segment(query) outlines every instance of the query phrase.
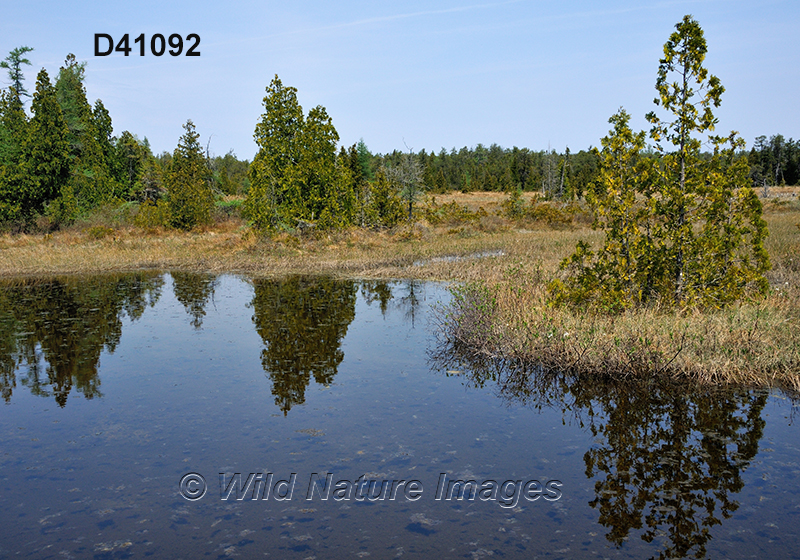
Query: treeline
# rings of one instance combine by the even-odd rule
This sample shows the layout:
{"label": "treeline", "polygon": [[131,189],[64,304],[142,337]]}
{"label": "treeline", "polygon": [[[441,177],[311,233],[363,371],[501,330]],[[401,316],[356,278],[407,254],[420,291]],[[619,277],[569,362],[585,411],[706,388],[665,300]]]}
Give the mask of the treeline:
{"label": "treeline", "polygon": [[[172,192],[169,181],[172,172],[173,154],[154,155],[146,138],[142,139],[127,130],[114,137],[111,116],[99,98],[90,106],[84,85],[85,64],[68,55],[54,82],[44,68],[38,73],[34,94],[29,94],[25,87],[22,66],[31,63],[24,55],[34,49],[21,47],[12,51],[1,65],[9,71],[12,85],[0,93],[0,222],[6,230],[19,231],[32,228],[51,229],[74,222],[77,218],[105,204],[156,204],[159,199],[168,200]],[[250,163],[237,159],[233,153],[215,157],[202,156],[208,190],[218,196],[245,193],[248,187],[247,172]],[[24,107],[30,97],[30,116]]]}
{"label": "treeline", "polygon": [[755,187],[762,187],[786,185],[800,185],[800,140],[794,142],[791,138],[787,141],[782,135],[778,134],[770,137],[762,136],[757,137],[753,146],[749,153],[750,174]]}
{"label": "treeline", "polygon": [[[457,151],[453,148],[449,153],[443,147],[438,153],[422,150],[415,155],[422,169],[423,180],[431,192],[439,194],[455,190],[464,192],[481,191],[509,192],[515,189],[540,192],[547,197],[561,199],[581,198],[587,187],[597,175],[599,156],[593,149],[571,153],[568,147],[562,155],[553,150],[533,151],[526,148],[504,148],[494,143],[488,148],[479,143],[475,148],[464,147]],[[396,167],[407,154],[396,150],[390,154],[374,156],[372,166]]]}
{"label": "treeline", "polygon": [[[600,152],[595,149],[558,153],[554,150],[533,151],[526,148],[479,145],[435,153],[424,150],[372,155],[363,140],[349,148],[339,147],[339,137],[325,108],[319,105],[305,114],[297,100],[295,88],[284,86],[276,75],[266,90],[263,115],[254,132],[258,150],[252,164],[230,152],[223,156],[211,156],[208,142],[204,148],[191,120],[174,151],[154,155],[148,142],[128,130],[114,136],[111,117],[100,99],[90,105],[84,85],[85,64],[68,55],[54,82],[44,68],[38,75],[34,94],[26,92],[22,67],[31,63],[25,56],[33,48],[15,48],[0,65],[7,69],[12,84],[0,93],[0,229],[15,231],[51,229],[70,224],[103,206],[125,209],[134,225],[185,228],[211,223],[217,216],[240,212],[257,229],[390,227],[403,220],[413,221],[416,204],[425,193],[492,191],[509,193],[509,208],[519,206],[522,191],[537,191],[543,199],[566,201],[581,199],[598,179]],[[800,143],[778,136],[758,138],[751,152],[736,155],[750,159],[753,185],[797,184]],[[651,148],[642,152],[642,157],[660,158]],[[30,97],[30,116],[24,107]]]}

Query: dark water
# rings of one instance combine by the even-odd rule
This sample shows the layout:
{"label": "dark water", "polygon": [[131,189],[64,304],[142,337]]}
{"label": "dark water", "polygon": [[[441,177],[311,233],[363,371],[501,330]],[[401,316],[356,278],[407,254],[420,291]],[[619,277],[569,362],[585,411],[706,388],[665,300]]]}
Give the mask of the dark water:
{"label": "dark water", "polygon": [[[499,363],[463,364],[438,344],[431,331],[431,305],[449,298],[443,285],[413,282],[358,282],[302,278],[262,280],[183,274],[145,274],[4,283],[0,290],[0,557],[9,558],[521,558],[670,557],[787,558],[800,556],[800,447],[795,404],[782,394],[753,391],[699,392],[688,387],[619,385],[520,373]],[[454,480],[475,481],[461,488]]]}

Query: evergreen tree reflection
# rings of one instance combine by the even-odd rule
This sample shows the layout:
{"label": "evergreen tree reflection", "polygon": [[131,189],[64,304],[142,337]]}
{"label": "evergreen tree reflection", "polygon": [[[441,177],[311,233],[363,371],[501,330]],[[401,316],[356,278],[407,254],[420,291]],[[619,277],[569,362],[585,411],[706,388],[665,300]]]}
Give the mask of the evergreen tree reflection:
{"label": "evergreen tree reflection", "polygon": [[516,405],[560,408],[590,430],[596,442],[584,455],[587,479],[594,480],[595,498],[588,503],[599,512],[599,522],[609,529],[605,537],[617,547],[622,547],[627,539],[637,535],[644,541],[658,546],[657,558],[705,557],[713,527],[730,517],[740,507],[734,496],[744,488],[742,474],[756,455],[765,424],[761,417],[769,392],[731,388],[711,390],[673,381],[621,382],[587,376],[559,374],[478,357],[467,358],[456,349],[443,345],[432,355],[433,366],[465,377],[470,385],[483,387],[494,384],[501,398]]}
{"label": "evergreen tree reflection", "polygon": [[95,277],[79,277],[48,280],[27,280],[2,284],[0,289],[0,391],[5,401],[9,403],[18,380],[35,395],[53,398],[61,407],[65,406],[69,395],[74,388],[88,399],[101,395],[97,368],[102,351],[114,352],[120,340],[123,314],[134,320],[140,317],[148,305],[152,306],[158,299],[163,281],[162,275],[150,273]]}
{"label": "evergreen tree reflection", "polygon": [[341,343],[355,315],[356,286],[354,282],[327,278],[294,277],[278,280],[253,280],[255,294],[251,304],[254,312],[253,321],[266,347],[261,354],[262,366],[272,382],[272,390],[276,404],[286,415],[292,407],[305,402],[305,392],[312,376],[317,383],[327,385],[331,384],[344,357]]}
{"label": "evergreen tree reflection", "polygon": [[382,315],[385,316],[389,307],[389,304],[393,297],[393,291],[388,281],[361,281],[361,294],[367,304],[370,305],[375,302],[378,302]]}
{"label": "evergreen tree reflection", "polygon": [[209,299],[212,298],[217,284],[217,277],[212,275],[204,274],[181,272],[170,272],[173,282],[173,291],[176,298],[181,303],[192,318],[192,324],[195,329],[200,329],[206,313],[205,307]]}
{"label": "evergreen tree reflection", "polygon": [[[707,392],[676,386],[615,386],[598,394],[590,388],[574,386],[573,390],[578,406],[588,411],[591,433],[604,442],[587,451],[584,457],[587,477],[595,479],[595,498],[589,504],[600,513],[599,522],[611,529],[605,537],[619,547],[633,530],[641,533],[641,538],[649,543],[657,539],[664,543],[658,558],[694,556],[700,558],[705,557],[707,543],[711,538],[711,528],[730,517],[740,506],[733,496],[745,487],[741,475],[757,453],[764,426],[761,413],[767,401],[768,393],[733,389]],[[600,409],[596,411],[590,400],[594,400]]]}

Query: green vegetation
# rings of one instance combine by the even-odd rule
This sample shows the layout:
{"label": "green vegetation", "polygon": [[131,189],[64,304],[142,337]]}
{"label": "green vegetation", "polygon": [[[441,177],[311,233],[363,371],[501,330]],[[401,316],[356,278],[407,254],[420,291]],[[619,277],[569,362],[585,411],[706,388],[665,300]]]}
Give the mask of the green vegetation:
{"label": "green vegetation", "polygon": [[[557,280],[552,285],[555,304],[592,305],[611,312],[650,303],[720,307],[751,293],[766,293],[768,285],[763,273],[769,269],[769,259],[763,243],[768,231],[762,216],[762,205],[750,185],[746,160],[735,153],[744,144],[732,132],[728,138],[713,136],[707,139],[715,148],[709,158],[701,155],[701,140],[693,134],[713,131],[717,122],[710,108],[719,106],[724,87],[702,65],[706,52],[705,38],[697,22],[686,16],[665,46],[658,73],[656,103],[670,113],[673,120],[664,122],[652,112],[647,119],[654,125],[649,135],[656,144],[659,158],[644,157],[645,132],[633,133],[628,125],[629,116],[622,110],[610,119],[615,128],[603,139],[599,179],[591,186],[586,198],[595,216],[594,226],[606,233],[602,248],[595,254],[586,242],[580,242],[574,254],[562,263],[567,272],[564,282]],[[672,144],[674,151],[668,153],[662,141]]]}
{"label": "green vegetation", "polygon": [[23,64],[31,66],[30,60],[24,57],[25,54],[34,50],[33,48],[27,46],[24,46],[13,49],[6,58],[6,59],[0,62],[0,68],[8,69],[9,77],[12,83],[10,88],[17,99],[21,103],[23,97],[31,97],[25,88],[23,83],[24,77],[21,68]]}
{"label": "green vegetation", "polygon": [[178,146],[174,152],[168,168],[168,185],[170,221],[173,226],[180,229],[191,229],[199,225],[205,225],[211,222],[213,203],[213,193],[211,187],[211,171],[206,164],[206,160],[198,140],[199,136],[195,131],[194,125],[190,119],[184,126],[186,132],[181,138]]}
{"label": "green vegetation", "polygon": [[[6,275],[153,268],[270,274],[305,273],[379,278],[408,277],[466,281],[442,321],[443,336],[470,357],[497,357],[550,369],[610,376],[666,374],[703,381],[772,384],[799,389],[798,290],[798,202],[779,198],[797,178],[798,144],[781,136],[760,137],[749,154],[736,134],[713,136],[723,87],[703,66],[707,46],[699,25],[687,15],[666,44],[656,80],[660,115],[649,114],[650,133],[631,131],[629,115],[622,109],[610,118],[612,128],[598,149],[562,153],[482,145],[457,151],[370,153],[364,140],[344,148],[324,106],[303,112],[295,88],[284,86],[276,75],[265,91],[264,112],[254,131],[258,150],[252,164],[229,153],[221,157],[204,152],[191,120],[173,153],[153,154],[147,141],[126,130],[114,137],[111,117],[100,99],[90,106],[83,84],[85,65],[68,56],[54,85],[45,71],[39,73],[29,115],[23,104],[25,47],[13,51],[6,60],[15,85],[0,93],[0,229],[0,268]],[[763,189],[765,208],[752,187]]]}
{"label": "green vegetation", "polygon": [[[114,137],[111,117],[101,100],[89,103],[84,85],[85,63],[78,62],[73,54],[68,55],[53,85],[46,70],[39,72],[29,117],[22,103],[26,95],[22,66],[31,62],[23,56],[34,49],[19,46],[0,65],[8,70],[13,85],[0,93],[0,229],[13,232],[36,231],[48,232],[82,221],[95,221],[110,205],[124,211],[115,214],[129,216],[129,223],[152,227],[191,227],[211,222],[213,202],[231,194],[241,196],[247,192],[247,161],[239,161],[231,152],[222,157],[211,157],[200,149],[196,136],[190,165],[195,173],[201,173],[209,190],[199,203],[187,189],[185,163],[176,164],[181,170],[169,167],[173,154],[153,155],[148,142],[126,130]],[[175,151],[186,157],[185,137]],[[137,217],[140,205],[144,215]]]}
{"label": "green vegetation", "polygon": [[305,116],[297,100],[295,87],[284,87],[276,75],[268,87],[264,100],[265,112],[256,128],[254,136],[259,149],[251,166],[249,175],[251,186],[246,204],[246,211],[256,227],[261,230],[283,226],[294,227],[298,222],[319,220],[323,226],[329,228],[349,221],[349,199],[353,191],[347,192],[343,176],[336,164],[336,147],[339,137],[325,109],[318,105]]}
{"label": "green vegetation", "polygon": [[[724,87],[702,66],[707,48],[701,28],[690,16],[686,16],[666,43],[658,71],[656,104],[668,112],[665,121],[652,112],[648,116],[657,153],[645,153],[646,132],[632,132],[628,115],[623,109],[609,119],[614,128],[602,141],[598,177],[588,188],[586,200],[594,218],[593,225],[604,237],[578,241],[574,254],[560,263],[561,277],[549,281],[543,268],[521,263],[492,284],[479,280],[454,289],[453,303],[440,315],[440,331],[449,353],[468,363],[497,359],[551,372],[595,378],[668,376],[697,382],[775,385],[795,391],[800,390],[800,339],[797,334],[798,309],[797,268],[789,254],[797,249],[797,232],[780,231],[780,256],[771,274],[767,246],[767,224],[762,215],[762,204],[754,192],[746,158],[739,153],[744,144],[733,132],[727,137],[707,135],[714,152],[702,155],[699,135],[712,132],[717,122],[711,108],[719,106]],[[523,212],[519,191],[508,198],[509,215]],[[778,289],[770,293],[770,280]],[[786,252],[786,242],[796,248]]]}

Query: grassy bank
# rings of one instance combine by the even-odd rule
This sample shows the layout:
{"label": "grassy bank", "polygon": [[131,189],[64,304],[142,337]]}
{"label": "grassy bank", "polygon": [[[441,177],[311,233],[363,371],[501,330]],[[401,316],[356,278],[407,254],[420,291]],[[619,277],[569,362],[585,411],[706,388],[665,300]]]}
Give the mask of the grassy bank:
{"label": "grassy bank", "polygon": [[655,374],[679,381],[690,381],[705,385],[738,385],[779,387],[794,393],[800,391],[800,210],[797,202],[768,202],[766,216],[771,234],[767,245],[774,265],[768,275],[772,289],[766,298],[745,302],[720,310],[665,310],[653,308],[631,310],[615,316],[585,314],[569,309],[553,309],[546,305],[546,286],[554,274],[557,263],[552,254],[564,255],[570,243],[564,234],[552,236],[540,258],[523,259],[502,269],[498,268],[485,278],[456,288],[454,302],[438,314],[439,332],[451,356],[466,362],[481,363],[496,360],[538,367],[542,370],[612,379],[643,379]]}
{"label": "grassy bank", "polygon": [[453,305],[440,315],[440,331],[447,344],[467,359],[500,359],[599,376],[643,377],[655,373],[675,379],[689,379],[705,384],[739,384],[781,387],[800,392],[800,227],[800,205],[795,198],[785,197],[766,202],[765,215],[771,232],[767,244],[773,266],[768,276],[772,289],[768,298],[739,304],[721,311],[679,312],[654,309],[636,310],[617,316],[594,316],[546,307],[545,286],[556,272],[559,262],[573,250],[578,239],[600,239],[579,215],[571,224],[549,225],[541,221],[513,222],[496,215],[505,196],[494,192],[441,196],[436,207],[453,202],[474,212],[483,207],[486,213],[466,219],[449,215],[389,231],[354,230],[310,236],[286,234],[259,238],[238,219],[226,220],[209,229],[189,233],[91,225],[47,235],[0,236],[0,275],[9,276],[159,269],[246,273],[261,276],[292,274],[326,274],[358,278],[412,278],[462,281]]}
{"label": "grassy bank", "polygon": [[[421,216],[432,207],[439,208],[453,202],[474,213],[483,208],[481,216],[462,217],[445,212],[434,221],[423,220],[414,226],[401,226],[392,230],[372,231],[355,228],[347,231],[311,235],[281,234],[260,238],[238,218],[222,220],[212,227],[190,232],[154,229],[149,230],[95,220],[47,235],[0,235],[0,276],[51,274],[75,274],[146,269],[162,269],[219,272],[240,272],[260,275],[305,274],[329,274],[352,277],[377,278],[413,277],[423,279],[468,280],[486,277],[494,267],[515,260],[541,256],[541,247],[553,252],[554,263],[580,235],[579,227],[561,226],[558,243],[549,243],[554,231],[544,221],[513,222],[496,215],[506,197],[500,193],[476,193],[445,196],[418,210]],[[440,257],[463,256],[503,252],[502,258],[445,260]]]}

